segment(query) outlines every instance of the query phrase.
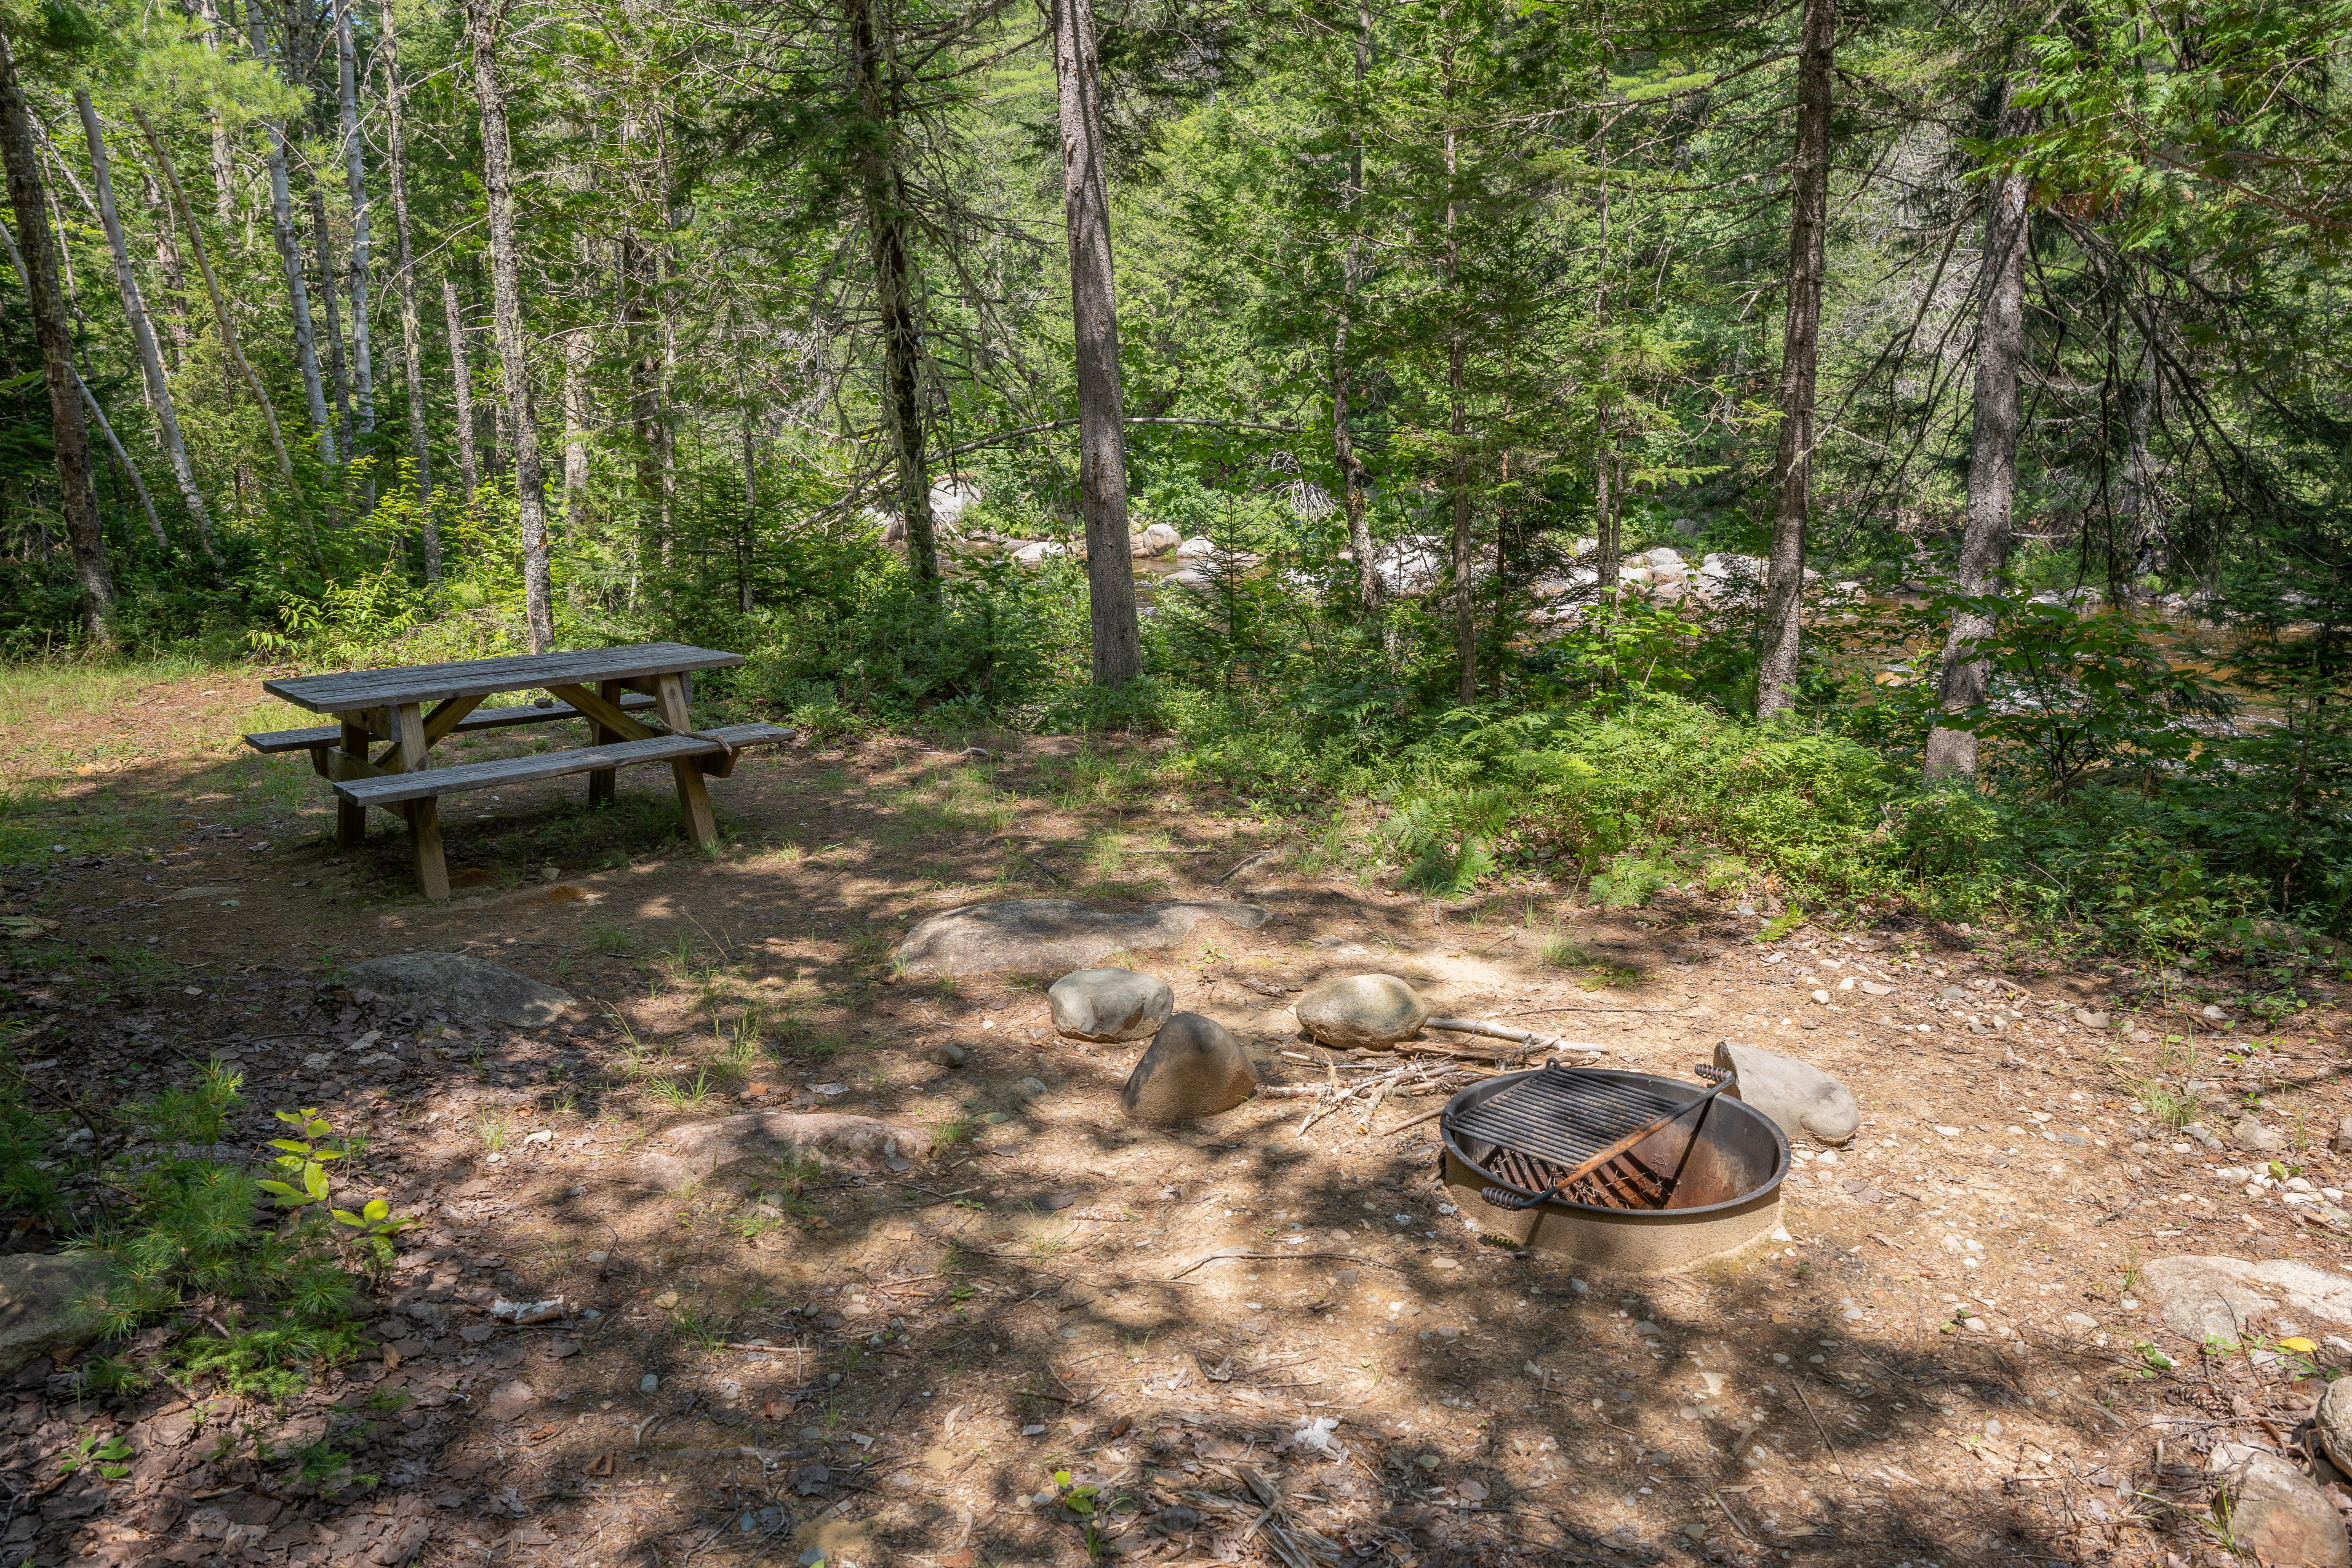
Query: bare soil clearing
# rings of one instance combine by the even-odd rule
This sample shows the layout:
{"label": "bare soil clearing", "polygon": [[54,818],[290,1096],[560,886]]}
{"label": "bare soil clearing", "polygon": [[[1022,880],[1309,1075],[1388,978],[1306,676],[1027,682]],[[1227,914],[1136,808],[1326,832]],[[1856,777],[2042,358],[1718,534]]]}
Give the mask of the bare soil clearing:
{"label": "bare soil clearing", "polygon": [[[33,720],[0,740],[12,775],[46,782],[27,813],[68,849],[5,881],[0,913],[59,921],[56,932],[0,942],[0,1003],[20,1057],[67,1098],[108,1104],[226,1055],[247,1073],[241,1148],[270,1137],[269,1110],[314,1104],[370,1143],[358,1177],[418,1220],[370,1319],[382,1352],[320,1375],[310,1395],[279,1409],[194,1388],[79,1400],[75,1366],[36,1361],[0,1409],[6,1551],[49,1563],[2219,1563],[2202,1455],[2217,1440],[2288,1450],[2323,1387],[2312,1362],[2352,1363],[2352,1325],[2301,1324],[2316,1354],[2201,1353],[2135,1290],[2149,1259],[2178,1253],[2298,1258],[2340,1273],[2352,1245],[2305,1205],[2214,1175],[2263,1159],[2176,1138],[2134,1102],[2137,1079],[2197,1077],[2217,1132],[2254,1096],[2315,1187],[2352,1176],[2325,1145],[2345,1107],[2341,1021],[2328,994],[2273,1033],[2156,976],[2035,971],[2022,947],[1911,921],[1756,942],[1757,920],[1697,892],[1610,912],[1532,883],[1456,907],[1302,872],[1288,825],[1213,793],[1178,794],[1068,740],[990,742],[991,756],[900,742],[747,757],[719,805],[727,850],[707,858],[677,846],[673,807],[644,783],[592,816],[564,782],[453,805],[453,904],[422,904],[389,818],[339,858],[326,789],[299,760],[251,758],[116,711]],[[1356,1058],[1302,1040],[1288,999],[1320,978],[1376,969],[1408,978],[1441,1014],[1498,1018],[1606,1045],[1610,1063],[1685,1076],[1725,1037],[1810,1059],[1860,1097],[1861,1135],[1833,1157],[1811,1150],[1788,1184],[1787,1240],[1675,1277],[1610,1277],[1481,1241],[1438,1184],[1435,1122],[1386,1135],[1433,1098],[1300,1124],[1303,1101],[1274,1095],[1172,1130],[1123,1122],[1117,1091],[1146,1042],[1087,1046],[1053,1034],[1041,975],[901,978],[887,954],[924,915],[991,898],[1074,897],[1115,911],[1170,900],[1239,900],[1272,911],[1255,931],[1215,920],[1134,963],[1240,1037],[1270,1087],[1322,1081]],[[902,1173],[782,1168],[665,1192],[643,1170],[646,1142],[673,1126],[754,1108],[853,1112],[929,1131]],[[582,999],[571,1021],[519,1030],[383,999],[339,977],[357,961],[411,949],[487,956]],[[321,1439],[377,1481],[320,1493],[285,1456]],[[116,1482],[59,1464],[86,1433],[121,1434],[138,1458]],[[1617,987],[1543,962],[1556,924]],[[517,1327],[485,1309],[561,1298],[559,1315]],[[457,754],[504,755],[530,740],[492,731]]]}

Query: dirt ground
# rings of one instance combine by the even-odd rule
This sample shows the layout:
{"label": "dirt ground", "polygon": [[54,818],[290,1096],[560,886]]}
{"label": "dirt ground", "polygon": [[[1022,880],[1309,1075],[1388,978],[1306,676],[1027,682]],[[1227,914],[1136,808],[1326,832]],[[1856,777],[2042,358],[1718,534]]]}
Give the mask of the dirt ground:
{"label": "dirt ground", "polygon": [[[998,1564],[1068,1563],[1875,1564],[2220,1563],[2200,1452],[2219,1436],[2293,1451],[2339,1341],[2305,1356],[2184,1343],[2133,1290],[2147,1260],[2178,1252],[2347,1263],[2347,1242],[2317,1216],[2213,1175],[2247,1157],[2179,1139],[2147,1109],[2192,1079],[2217,1130],[2252,1104],[2298,1143],[2281,1162],[2331,1188],[2352,1175],[2326,1143],[2345,1109],[2342,1025],[2326,983],[2304,980],[2305,1008],[2263,1027],[2242,991],[2109,965],[2052,973],[2028,934],[1942,927],[1898,915],[1758,940],[1763,916],[1696,890],[1612,912],[1536,880],[1445,906],[1354,879],[1342,835],[1156,776],[1151,751],[983,735],[977,753],[905,741],[760,754],[711,787],[727,847],[706,858],[679,846],[663,773],[624,773],[617,808],[591,816],[578,779],[444,803],[456,900],[436,909],[414,895],[402,837],[379,816],[363,851],[335,852],[326,789],[303,761],[240,755],[232,728],[293,721],[251,708],[254,678],[221,676],[21,718],[0,740],[17,831],[58,836],[43,866],[0,874],[0,913],[59,923],[0,943],[0,1012],[25,1067],[89,1107],[149,1093],[220,1055],[247,1075],[237,1145],[260,1145],[275,1109],[315,1105],[368,1146],[352,1175],[417,1222],[373,1293],[369,1351],[281,1407],[168,1384],[128,1398],[85,1394],[76,1362],[36,1361],[0,1400],[9,1562]],[[1048,894],[1119,906],[1169,897],[1235,897],[1273,911],[1255,931],[1204,921],[1183,949],[1131,957],[1244,1039],[1271,1085],[1322,1082],[1331,1054],[1299,1037],[1286,997],[1320,976],[1380,969],[1409,978],[1438,1005],[1604,1044],[1611,1063],[1684,1076],[1725,1037],[1811,1059],[1861,1098],[1862,1133],[1836,1155],[1800,1148],[1781,1239],[1672,1277],[1619,1277],[1481,1240],[1438,1181],[1433,1098],[1299,1126],[1307,1100],[1274,1095],[1173,1131],[1123,1122],[1115,1096],[1139,1049],[1056,1038],[1035,975],[944,984],[895,976],[889,951],[922,915],[983,899]],[[747,1105],[862,1110],[930,1131],[933,1148],[899,1179],[795,1169],[666,1194],[636,1169],[648,1136]],[[409,949],[489,956],[582,999],[572,1024],[519,1031],[404,1007],[346,984],[349,963]],[[137,1458],[111,1482],[59,1465],[89,1435],[121,1435]],[[284,1456],[322,1441],[350,1460],[338,1483],[302,1480]],[[493,1297],[563,1301],[553,1321],[514,1328],[485,1314]],[[528,749],[528,731],[502,731],[473,754]],[[35,1226],[7,1246],[46,1251],[64,1239]]]}

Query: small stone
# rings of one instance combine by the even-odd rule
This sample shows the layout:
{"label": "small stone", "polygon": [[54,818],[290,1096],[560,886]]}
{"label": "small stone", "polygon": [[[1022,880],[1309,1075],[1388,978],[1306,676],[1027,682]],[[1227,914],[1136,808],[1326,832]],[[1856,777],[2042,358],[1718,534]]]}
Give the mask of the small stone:
{"label": "small stone", "polygon": [[1060,1035],[1094,1042],[1119,1042],[1150,1037],[1169,1019],[1174,1009],[1173,991],[1163,980],[1123,969],[1087,969],[1063,976],[1047,991],[1054,1026]]}
{"label": "small stone", "polygon": [[941,1045],[930,1053],[930,1060],[937,1064],[951,1068],[960,1068],[965,1065],[969,1058],[968,1053],[962,1047],[951,1043]]}
{"label": "small stone", "polygon": [[1810,993],[1811,1000],[1816,1004],[1825,1005],[1831,1001],[1831,994],[1826,989],[1817,988]]}
{"label": "small stone", "polygon": [[2070,1326],[2086,1332],[2095,1331],[2099,1326],[2097,1320],[2083,1312],[2071,1312],[2065,1315],[2063,1321]]}
{"label": "small stone", "polygon": [[2283,1152],[2288,1147],[2288,1139],[2276,1130],[2266,1127],[2254,1118],[2250,1116],[2241,1120],[2231,1131],[2231,1140],[2242,1148],[2263,1154],[2275,1154]]}
{"label": "small stone", "polygon": [[1864,979],[1860,982],[1859,987],[1864,994],[1874,996],[1882,996],[1893,994],[1896,988],[1892,985]]}
{"label": "small stone", "polygon": [[2306,1568],[2352,1568],[2352,1542],[2328,1495],[2281,1457],[2241,1443],[2217,1443],[2208,1459],[2207,1475],[2217,1483],[2216,1511],[2225,1516],[2231,1546],[2260,1561]]}
{"label": "small stone", "polygon": [[2327,1384],[2327,1392],[2321,1399],[2313,1419],[2317,1436],[2328,1457],[2339,1469],[2352,1474],[2352,1379],[2339,1379]]}
{"label": "small stone", "polygon": [[1255,1094],[1260,1080],[1232,1033],[1215,1021],[1195,1014],[1179,1013],[1163,1025],[1123,1086],[1119,1099],[1123,1110],[1132,1120],[1150,1121],[1182,1120],[1215,1114],[1240,1105]]}
{"label": "small stone", "polygon": [[1389,1046],[1414,1037],[1428,1018],[1431,1010],[1408,984],[1393,975],[1372,973],[1338,977],[1311,986],[1298,997],[1293,1008],[1300,1025],[1319,1042],[1335,1047]]}
{"label": "small stone", "polygon": [[678,1293],[674,1289],[666,1289],[653,1298],[653,1305],[665,1310],[676,1308],[680,1299]]}
{"label": "small stone", "polygon": [[1021,1079],[1015,1086],[1014,1092],[1021,1099],[1026,1100],[1039,1098],[1047,1092],[1047,1085],[1042,1080],[1033,1076]]}
{"label": "small stone", "polygon": [[660,1385],[661,1380],[657,1373],[648,1373],[641,1377],[639,1384],[640,1393],[650,1394],[656,1392]]}
{"label": "small stone", "polygon": [[2077,1009],[2074,1015],[2074,1021],[2085,1028],[2103,1030],[2109,1026],[2109,1016],[2105,1012],[2088,1009]]}
{"label": "small stone", "polygon": [[2340,1121],[2331,1142],[2333,1151],[2339,1153],[2352,1152],[2352,1116],[2346,1116]]}
{"label": "small stone", "polygon": [[1859,1128],[1859,1107],[1851,1091],[1829,1075],[1801,1060],[1725,1040],[1718,1042],[1714,1054],[1715,1066],[1731,1070],[1738,1079],[1729,1092],[1770,1118],[1791,1138],[1804,1134],[1826,1144],[1843,1145],[1851,1142]]}

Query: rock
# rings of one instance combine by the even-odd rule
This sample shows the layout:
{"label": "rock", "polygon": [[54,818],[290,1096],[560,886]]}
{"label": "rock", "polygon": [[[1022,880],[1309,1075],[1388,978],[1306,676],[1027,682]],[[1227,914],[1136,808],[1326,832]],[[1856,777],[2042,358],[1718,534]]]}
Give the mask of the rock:
{"label": "rock", "polygon": [[2185,1338],[2201,1343],[2210,1338],[2238,1344],[2272,1314],[2282,1312],[2301,1323],[2315,1319],[2339,1328],[2352,1327],[2352,1278],[2331,1273],[2308,1264],[2283,1260],[2254,1263],[2224,1257],[2185,1255],[2155,1259],[2142,1269],[2140,1282],[2158,1305],[2167,1326]]}
{"label": "rock", "polygon": [[2352,1379],[2340,1378],[2329,1384],[2313,1417],[2317,1438],[2330,1459],[2340,1470],[2352,1474]]}
{"label": "rock", "polygon": [[1223,1112],[1249,1100],[1258,1087],[1258,1076],[1232,1034],[1213,1020],[1194,1014],[1179,1013],[1163,1024],[1129,1078],[1120,1093],[1121,1109],[1132,1120],[1150,1121],[1187,1120]]}
{"label": "rock", "polygon": [[2328,1496],[2282,1457],[2239,1443],[2216,1443],[2207,1461],[2207,1476],[2217,1484],[2216,1510],[2226,1515],[2229,1542],[2236,1551],[2279,1568],[2352,1568],[2352,1541]]}
{"label": "rock", "polygon": [[939,1047],[930,1055],[930,1059],[937,1064],[952,1068],[963,1067],[969,1058],[967,1051],[961,1047],[949,1042]]}
{"label": "rock", "polygon": [[93,1254],[26,1254],[0,1257],[0,1377],[17,1372],[37,1356],[89,1342],[97,1334],[98,1321],[80,1303],[105,1284],[109,1271],[107,1259]]}
{"label": "rock", "polygon": [[1171,902],[1136,911],[1105,911],[1066,899],[1034,899],[971,905],[931,916],[918,923],[893,954],[905,973],[919,977],[989,974],[1001,973],[1058,973],[1083,967],[1115,952],[1166,949],[1181,943],[1201,920],[1213,917],[1246,930],[1264,925],[1269,914],[1261,907],[1229,901]]}
{"label": "rock", "polygon": [[1181,540],[1175,548],[1177,558],[1189,560],[1205,557],[1214,552],[1215,546],[1213,541],[1204,536],[1197,536],[1192,538]]}
{"label": "rock", "polygon": [[2231,1139],[2242,1148],[2266,1154],[2273,1154],[2285,1151],[2289,1142],[2283,1133],[2264,1126],[2252,1117],[2248,1115],[2231,1129]]}
{"label": "rock", "polygon": [[814,1156],[826,1163],[889,1170],[891,1161],[919,1159],[928,1149],[926,1133],[856,1113],[752,1111],[671,1128],[652,1140],[640,1161],[640,1171],[664,1190],[675,1190],[745,1160],[772,1163],[785,1155]]}
{"label": "rock", "polygon": [[389,955],[352,965],[343,973],[347,986],[371,988],[381,996],[440,1012],[481,1017],[516,1027],[541,1026],[560,1020],[574,1004],[572,996],[495,963],[461,953],[416,952]]}
{"label": "rock", "polygon": [[1143,529],[1139,536],[1150,552],[1155,555],[1179,548],[1184,542],[1180,531],[1166,522],[1153,522]]}
{"label": "rock", "polygon": [[516,1420],[528,1412],[538,1401],[538,1392],[526,1381],[509,1381],[500,1383],[488,1397],[486,1409],[495,1421],[507,1422]]}
{"label": "rock", "polygon": [[2331,1146],[2334,1152],[2340,1153],[2352,1152],[2352,1116],[2347,1116],[2341,1119],[2333,1138]]}
{"label": "rock", "polygon": [[1718,1042],[1714,1054],[1715,1065],[1733,1070],[1738,1081],[1727,1092],[1770,1117],[1791,1139],[1804,1134],[1821,1142],[1842,1146],[1851,1142],[1859,1128],[1859,1107],[1853,1094],[1842,1083],[1804,1061],[1725,1040]]}
{"label": "rock", "polygon": [[1173,1012],[1173,990],[1160,979],[1123,969],[1089,969],[1074,972],[1055,982],[1048,991],[1054,1025],[1058,1034],[1089,1041],[1114,1042],[1146,1038],[1155,1034]]}
{"label": "rock", "polygon": [[2102,1030],[2109,1026],[2109,1018],[2105,1012],[2077,1008],[2074,1014],[2074,1021],[2085,1028]]}
{"label": "rock", "polygon": [[1340,1047],[1392,1045],[1415,1036],[1431,1014],[1431,1009],[1403,980],[1382,973],[1336,977],[1310,987],[1298,997],[1293,1008],[1301,1026],[1323,1044]]}
{"label": "rock", "polygon": [[967,479],[951,478],[934,481],[929,489],[929,501],[935,530],[943,534],[950,535],[960,532],[967,513],[981,502],[982,496],[979,486]]}

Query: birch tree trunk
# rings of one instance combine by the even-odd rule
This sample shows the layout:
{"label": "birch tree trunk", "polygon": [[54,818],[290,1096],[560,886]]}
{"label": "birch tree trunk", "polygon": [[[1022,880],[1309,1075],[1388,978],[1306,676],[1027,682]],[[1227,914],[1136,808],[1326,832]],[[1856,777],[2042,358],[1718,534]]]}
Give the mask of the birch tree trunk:
{"label": "birch tree trunk", "polygon": [[1822,297],[1825,252],[1836,0],[1804,0],[1800,49],[1795,148],[1790,165],[1790,240],[1779,403],[1781,417],[1775,464],[1775,514],[1762,625],[1757,707],[1760,718],[1791,707],[1801,653],[1802,603]]}
{"label": "birch tree trunk", "polygon": [[1054,0],[1053,9],[1066,232],[1069,256],[1080,439],[1080,497],[1087,533],[1093,684],[1116,689],[1140,671],[1139,640],[1129,537],[1114,271],[1102,140],[1097,46],[1090,0]]}
{"label": "birch tree trunk", "polygon": [[1369,110],[1364,99],[1370,66],[1371,25],[1369,0],[1360,0],[1354,53],[1357,123],[1349,129],[1349,171],[1343,203],[1350,230],[1342,261],[1342,298],[1333,342],[1331,372],[1335,459],[1343,485],[1343,501],[1350,548],[1356,562],[1360,606],[1368,616],[1378,611],[1382,591],[1369,527],[1363,462],[1356,453],[1349,424],[1350,388],[1349,340],[1363,270],[1360,204],[1363,193],[1363,135],[1361,121]]}
{"label": "birch tree trunk", "polygon": [[910,199],[897,160],[895,93],[884,79],[884,49],[875,0],[847,0],[862,116],[869,128],[866,149],[861,157],[863,195],[885,351],[884,409],[890,434],[910,565],[919,581],[933,582],[940,577],[919,395],[920,333],[908,237]]}
{"label": "birch tree trunk", "polygon": [[362,437],[373,436],[375,422],[370,315],[371,258],[370,204],[364,175],[364,150],[359,122],[356,59],[351,13],[352,0],[334,0],[341,134],[352,221],[349,284],[352,320],[352,339],[357,429]]}
{"label": "birch tree trunk", "polygon": [[[1961,595],[1982,595],[1992,586],[2005,554],[2014,505],[2023,344],[2022,295],[2030,229],[2028,207],[2030,179],[2020,172],[2000,173],[1989,190],[1965,521],[1955,587]],[[1944,713],[1956,715],[1985,700],[1989,668],[1978,649],[1997,627],[1992,616],[1965,609],[1953,615],[1938,668],[1938,695]],[[1922,771],[1928,781],[1976,776],[1979,743],[1973,731],[1939,725],[1930,728]],[[2007,83],[1996,134],[2004,138],[2026,134],[2036,121],[2032,110],[2018,107]]]}
{"label": "birch tree trunk", "polygon": [[[339,462],[332,426],[320,377],[312,319],[300,250],[294,226],[284,122],[274,119],[263,122],[268,137],[267,166],[269,174],[273,233],[286,277],[291,308],[297,360],[302,375],[309,414],[325,462]],[[264,24],[258,5],[247,5],[247,17],[250,47],[257,59],[271,58]]]}
{"label": "birch tree trunk", "polygon": [[465,505],[470,510],[480,481],[476,446],[476,429],[471,382],[465,347],[466,329],[454,279],[444,275],[443,290],[447,338],[451,353],[456,428],[458,443],[461,479],[465,492]]}
{"label": "birch tree trunk", "polygon": [[378,50],[384,70],[387,115],[387,161],[395,228],[395,284],[399,300],[411,453],[422,520],[425,577],[429,584],[438,584],[443,575],[442,543],[432,503],[431,452],[422,363],[422,339],[405,184],[404,108],[405,85],[399,68],[393,0],[380,0]]}
{"label": "birch tree trunk", "polygon": [[329,377],[333,394],[333,412],[342,450],[347,456],[357,456],[352,436],[352,389],[346,368],[333,248],[322,191],[313,182],[309,192],[315,255],[320,271],[319,290],[325,318]]}
{"label": "birch tree trunk", "polygon": [[163,142],[142,110],[131,110],[186,230],[224,346],[263,414],[282,482],[293,505],[308,518],[279,421],[266,388],[245,355],[199,228]]}
{"label": "birch tree trunk", "polygon": [[[1458,664],[1457,700],[1465,706],[1475,702],[1477,690],[1477,648],[1473,583],[1475,574],[1471,521],[1466,397],[1466,339],[1458,322],[1449,332],[1447,382],[1449,406],[1451,519],[1451,556],[1454,583],[1454,631]],[[1461,310],[1458,237],[1458,204],[1451,187],[1458,174],[1458,134],[1453,123],[1454,49],[1450,37],[1443,51],[1444,90],[1449,121],[1444,132],[1444,166],[1449,187],[1444,219],[1444,277],[1453,310]]]}
{"label": "birch tree trunk", "polygon": [[111,183],[110,165],[100,124],[87,89],[76,89],[74,98],[86,136],[100,218],[110,245],[118,288],[165,454],[185,510],[196,524],[205,554],[217,566],[221,560],[210,516],[193,472],[151,320],[138,286]]}
{"label": "birch tree trunk", "polygon": [[488,212],[488,243],[492,264],[495,332],[514,427],[512,440],[529,637],[532,652],[547,652],[554,640],[544,490],[523,324],[516,233],[512,158],[504,94],[495,68],[504,13],[504,0],[466,0],[471,61],[481,121],[484,179]]}
{"label": "birch tree trunk", "polygon": [[567,336],[565,342],[563,482],[566,532],[574,539],[581,537],[587,521],[589,414],[587,379],[593,347],[588,328],[579,328]]}
{"label": "birch tree trunk", "polygon": [[0,29],[0,158],[4,158],[10,202],[23,242],[18,266],[39,346],[53,425],[54,458],[69,550],[82,595],[85,623],[93,644],[110,647],[116,599],[99,513],[79,380],[70,361],[71,336],[51,241],[38,144],[5,31]]}

